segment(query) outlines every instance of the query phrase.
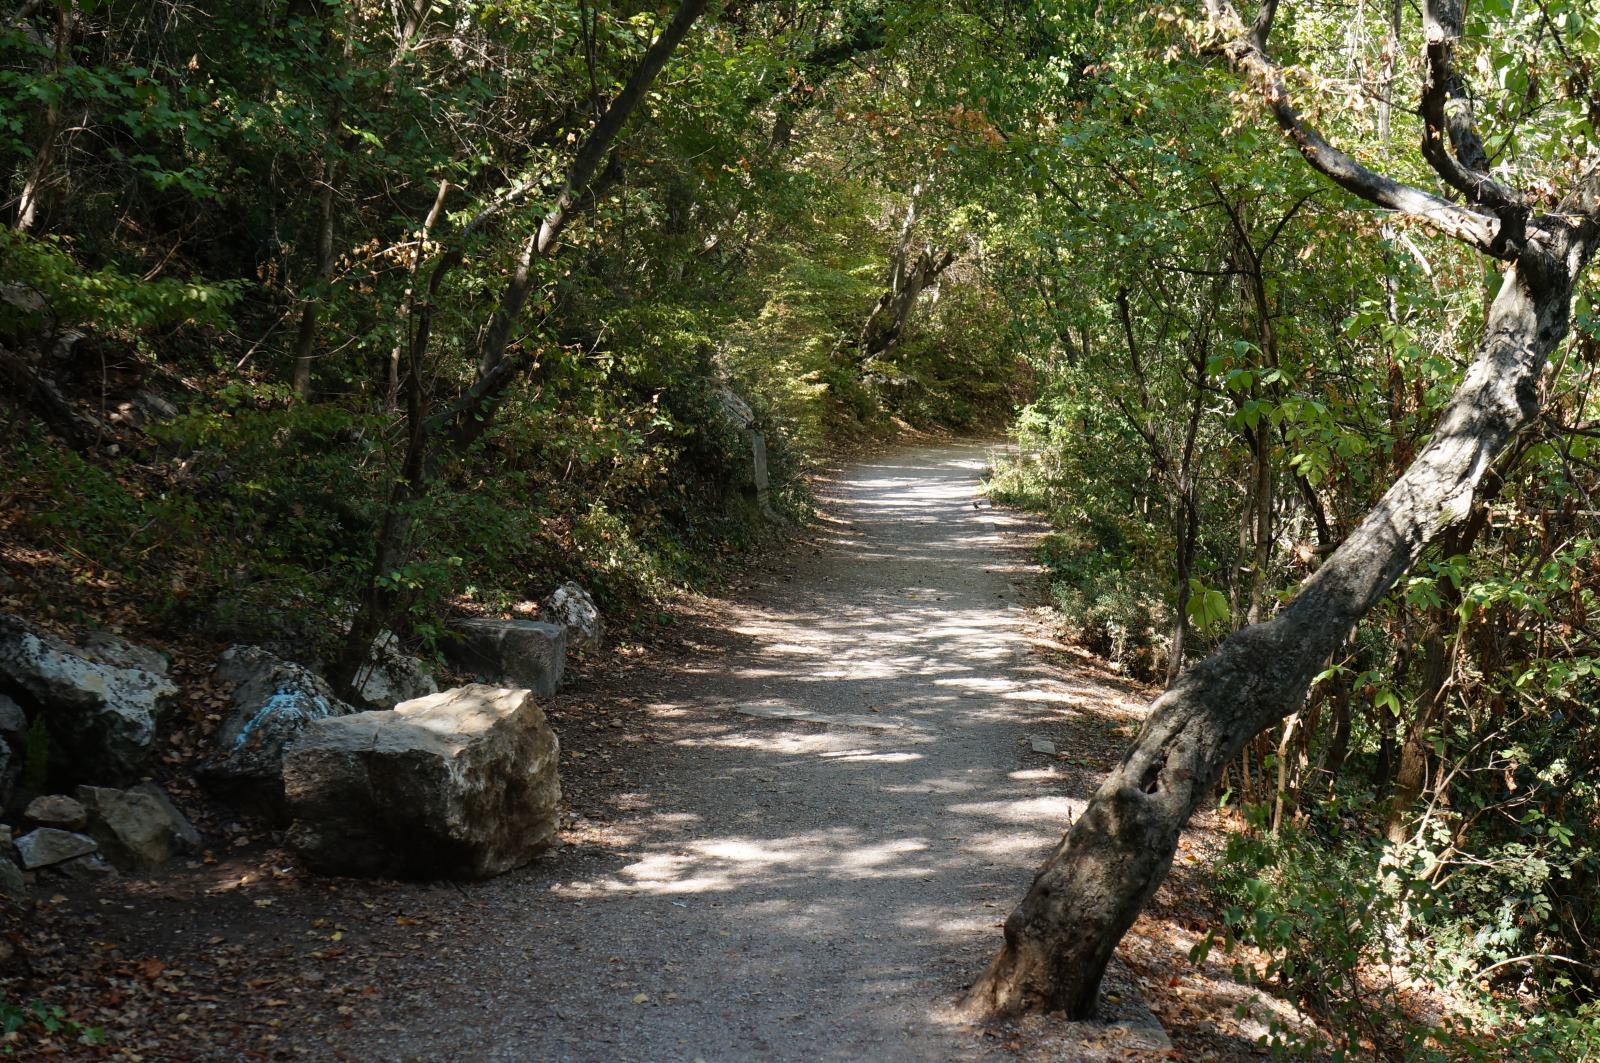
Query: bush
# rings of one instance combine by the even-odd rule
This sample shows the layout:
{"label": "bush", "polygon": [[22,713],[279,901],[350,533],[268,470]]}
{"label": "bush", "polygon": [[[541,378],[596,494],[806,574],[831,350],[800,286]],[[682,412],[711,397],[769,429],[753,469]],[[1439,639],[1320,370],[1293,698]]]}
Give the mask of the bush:
{"label": "bush", "polygon": [[[1226,906],[1221,945],[1238,959],[1232,971],[1240,982],[1271,987],[1290,996],[1321,1023],[1327,1038],[1274,1021],[1260,1041],[1277,1059],[1376,1059],[1408,1063],[1485,1063],[1514,1060],[1542,1063],[1591,1058],[1600,1050],[1600,1006],[1554,997],[1521,1013],[1477,990],[1449,1001],[1449,1015],[1434,1017],[1403,989],[1411,977],[1432,973],[1416,966],[1427,953],[1407,937],[1416,922],[1439,924],[1438,896],[1431,886],[1395,864],[1378,841],[1341,830],[1342,810],[1335,806],[1324,823],[1267,834],[1267,809],[1247,809],[1251,830],[1231,836],[1216,872],[1217,895]],[[1196,946],[1191,958],[1201,962],[1216,942],[1211,936]],[[1261,961],[1245,959],[1241,944],[1257,950]]]}

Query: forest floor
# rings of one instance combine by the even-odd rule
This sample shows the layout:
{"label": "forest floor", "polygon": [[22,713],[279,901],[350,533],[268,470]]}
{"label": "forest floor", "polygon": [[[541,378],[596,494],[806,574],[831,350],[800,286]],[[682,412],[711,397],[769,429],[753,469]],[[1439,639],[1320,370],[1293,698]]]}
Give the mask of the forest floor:
{"label": "forest floor", "polygon": [[1089,1026],[1039,1020],[989,1029],[962,1024],[950,1008],[999,943],[999,923],[1136,728],[1151,694],[1047,634],[1031,553],[1042,526],[1029,517],[976,504],[984,447],[949,443],[897,449],[821,480],[822,523],[719,596],[682,602],[665,639],[627,641],[585,666],[547,708],[561,739],[568,804],[562,847],[521,870],[485,883],[459,886],[326,880],[299,872],[289,854],[247,839],[220,859],[46,898],[25,942],[43,998],[107,1033],[102,1049],[57,1042],[60,1058],[197,1059],[660,1061],[1259,1059],[1254,1040],[1283,1005],[1233,984],[1223,956],[1195,969],[1186,953],[1211,924],[1202,873],[1219,841],[1214,820],[1189,833],[1170,881],[1127,939],[1107,985],[1105,1022]]}

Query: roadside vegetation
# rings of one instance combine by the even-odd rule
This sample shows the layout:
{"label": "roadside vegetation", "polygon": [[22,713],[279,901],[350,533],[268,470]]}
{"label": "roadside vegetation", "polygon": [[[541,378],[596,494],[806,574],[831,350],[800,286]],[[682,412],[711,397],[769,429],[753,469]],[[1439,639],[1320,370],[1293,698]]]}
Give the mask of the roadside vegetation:
{"label": "roadside vegetation", "polygon": [[[1600,353],[1592,283],[1600,25],[1583,2],[1325,6],[1101,3],[705,3],[9,0],[0,29],[0,609],[59,632],[109,628],[188,649],[259,639],[292,641],[342,688],[380,630],[434,661],[452,616],[499,614],[575,579],[627,625],[658,623],[661,603],[810,514],[805,475],[826,457],[913,429],[1015,437],[1017,454],[993,472],[990,498],[1047,514],[1051,602],[1068,634],[1136,679],[1181,687],[1156,709],[1175,722],[1124,763],[1154,773],[1104,798],[1179,793],[1138,837],[1086,815],[1064,860],[1120,845],[1144,870],[1013,922],[1003,959],[979,989],[987,1012],[1092,1011],[1104,958],[1162,878],[1189,810],[1215,793],[1239,829],[1215,875],[1216,922],[1196,950],[1242,948],[1238,974],[1292,998],[1322,1031],[1270,1035],[1281,1057],[1580,1060],[1600,1055],[1600,656],[1595,393]],[[7,1028],[52,1031],[70,1016],[6,1003]],[[1052,933],[1076,919],[1088,958],[1067,963]],[[1353,591],[1311,616],[1307,600],[1345,576]]]}

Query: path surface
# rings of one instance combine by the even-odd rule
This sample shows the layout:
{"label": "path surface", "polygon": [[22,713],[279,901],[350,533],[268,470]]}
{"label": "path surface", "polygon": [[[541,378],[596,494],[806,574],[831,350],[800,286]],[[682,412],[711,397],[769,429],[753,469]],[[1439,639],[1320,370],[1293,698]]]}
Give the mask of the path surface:
{"label": "path surface", "polygon": [[611,851],[597,855],[580,846],[462,894],[472,908],[423,984],[385,1000],[386,1019],[332,1034],[326,1050],[352,1059],[572,1061],[951,1061],[987,1058],[992,1043],[940,1014],[998,943],[998,923],[1074,810],[1085,783],[1034,746],[1077,701],[1119,696],[1058,674],[1029,651],[1025,607],[1035,584],[1028,549],[1037,530],[1022,517],[975,506],[983,447],[949,445],[901,451],[851,468],[824,484],[825,533],[796,560],[757,580],[732,606],[732,636],[716,656],[683,661],[672,680],[619,724],[649,729],[646,768],[617,799]]}

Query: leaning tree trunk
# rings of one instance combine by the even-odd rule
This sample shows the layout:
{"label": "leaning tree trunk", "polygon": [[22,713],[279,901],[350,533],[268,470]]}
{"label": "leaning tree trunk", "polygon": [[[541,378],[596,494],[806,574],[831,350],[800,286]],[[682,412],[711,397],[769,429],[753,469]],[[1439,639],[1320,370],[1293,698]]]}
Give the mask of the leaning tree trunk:
{"label": "leaning tree trunk", "polygon": [[1485,338],[1427,447],[1278,616],[1235,633],[1159,697],[1131,750],[1103,783],[1005,923],[1003,948],[968,995],[971,1008],[993,1016],[1032,1010],[1063,1010],[1074,1020],[1094,1015],[1101,978],[1114,949],[1169,871],[1182,825],[1215,787],[1223,767],[1266,727],[1299,707],[1315,672],[1436,535],[1467,514],[1478,481],[1507,440],[1536,415],[1539,373],[1567,330],[1572,278],[1586,253],[1568,239],[1552,239],[1554,255],[1530,248],[1509,271],[1487,317]]}

